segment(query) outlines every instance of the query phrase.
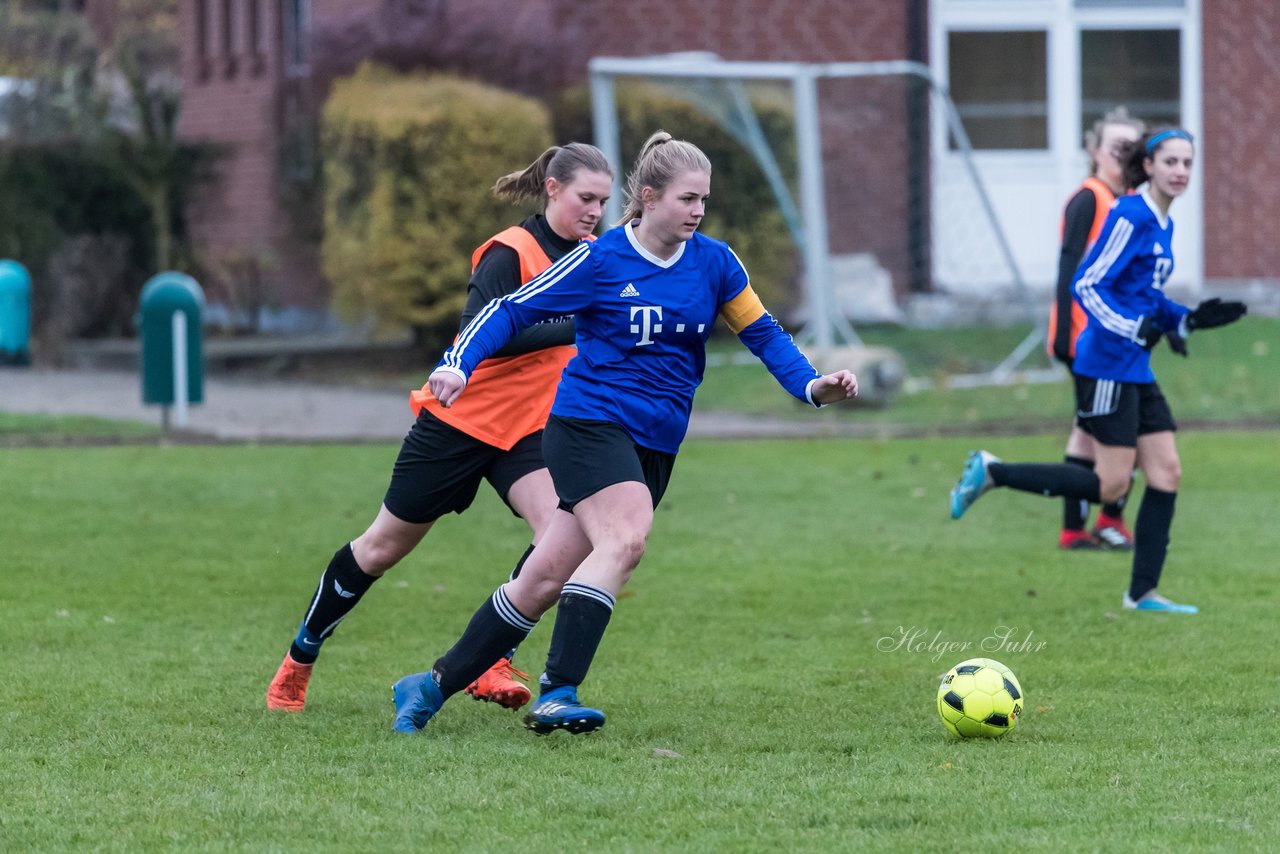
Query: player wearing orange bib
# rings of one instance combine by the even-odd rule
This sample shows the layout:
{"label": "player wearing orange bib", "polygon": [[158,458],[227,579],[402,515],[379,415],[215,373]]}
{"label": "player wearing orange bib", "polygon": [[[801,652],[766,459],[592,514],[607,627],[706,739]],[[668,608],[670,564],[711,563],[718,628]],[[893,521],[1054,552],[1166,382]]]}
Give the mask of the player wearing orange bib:
{"label": "player wearing orange bib", "polygon": [[[321,647],[374,582],[415,548],[438,518],[450,512],[461,513],[473,502],[481,480],[487,480],[506,504],[530,526],[533,544],[538,544],[559,502],[542,457],[542,433],[563,367],[575,353],[573,319],[564,316],[537,325],[511,340],[474,372],[468,401],[445,410],[425,387],[410,394],[416,420],[402,444],[383,503],[367,531],[335,552],[305,612],[297,634],[266,693],[267,708],[301,712],[312,671]],[[493,187],[495,196],[514,202],[541,200],[546,211],[500,233],[475,250],[462,329],[491,301],[515,291],[592,235],[612,186],[612,171],[602,153],[592,145],[573,143],[549,149],[525,170],[500,178]],[[512,667],[508,653],[466,689],[473,697],[516,709],[528,702],[531,692],[516,676],[528,678]],[[511,575],[518,575],[523,557]]]}
{"label": "player wearing orange bib", "polygon": [[[1067,203],[1061,224],[1062,238],[1055,299],[1049,318],[1048,349],[1050,355],[1072,369],[1077,339],[1087,323],[1087,316],[1072,294],[1072,282],[1080,262],[1096,241],[1116,196],[1124,193],[1123,165],[1116,155],[1121,147],[1138,139],[1143,129],[1142,123],[1129,117],[1124,108],[1117,108],[1099,120],[1085,137],[1085,149],[1090,159],[1090,175]],[[1127,494],[1116,501],[1103,505],[1093,531],[1087,532],[1088,502],[1064,497],[1063,527],[1059,539],[1060,548],[1069,550],[1106,548],[1124,550],[1133,549],[1133,539],[1122,518]],[[1074,423],[1063,461],[1093,470],[1095,457],[1093,440]]]}

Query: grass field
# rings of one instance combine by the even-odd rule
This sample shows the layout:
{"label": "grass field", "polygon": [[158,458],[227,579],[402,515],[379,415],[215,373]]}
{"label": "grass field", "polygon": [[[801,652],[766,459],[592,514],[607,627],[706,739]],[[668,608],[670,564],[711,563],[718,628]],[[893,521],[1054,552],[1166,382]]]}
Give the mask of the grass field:
{"label": "grass field", "polygon": [[[378,584],[325,649],[302,716],[269,715],[262,696],[329,554],[365,526],[382,495],[395,446],[33,448],[0,450],[0,517],[5,531],[0,631],[5,670],[0,707],[0,849],[359,851],[484,850],[692,851],[969,850],[1269,850],[1279,836],[1276,727],[1280,657],[1272,637],[1279,566],[1280,432],[1180,434],[1185,472],[1163,590],[1203,608],[1195,618],[1121,613],[1127,556],[1057,552],[1058,502],[997,491],[957,523],[947,518],[945,497],[974,439],[687,444],[643,563],[623,596],[582,696],[607,711],[610,723],[593,736],[533,738],[510,712],[456,697],[418,738],[391,733],[390,682],[431,662],[503,576],[525,543],[523,526],[487,493],[466,517],[444,520],[420,550]],[[1029,705],[1019,728],[1001,742],[958,742],[944,732],[933,706],[938,675],[971,655],[998,657],[1019,674]],[[1058,459],[1062,435],[993,440],[991,449],[1011,459]],[[550,633],[547,619],[516,660],[536,674]]]}
{"label": "grass field", "polygon": [[[1189,422],[1265,421],[1280,426],[1280,319],[1249,316],[1237,324],[1194,335],[1190,342],[1191,357],[1183,359],[1161,344],[1153,354],[1153,368],[1180,421]],[[1054,430],[1073,406],[1073,388],[1065,373],[1058,383],[965,389],[939,389],[897,396],[890,407],[881,410],[855,407],[823,413],[829,417],[885,425],[979,430],[992,426],[1044,432]],[[1029,327],[951,329],[943,331],[883,326],[861,329],[865,343],[890,347],[901,354],[910,376],[934,379],[942,385],[949,374],[987,372],[1000,363],[1029,331]],[[732,410],[805,419],[814,417],[803,406],[780,394],[773,379],[754,361],[744,364],[709,368],[695,404],[702,410]],[[717,339],[716,352],[737,356],[745,352],[735,341]],[[1035,352],[1022,367],[1045,368],[1049,363],[1042,350]]]}

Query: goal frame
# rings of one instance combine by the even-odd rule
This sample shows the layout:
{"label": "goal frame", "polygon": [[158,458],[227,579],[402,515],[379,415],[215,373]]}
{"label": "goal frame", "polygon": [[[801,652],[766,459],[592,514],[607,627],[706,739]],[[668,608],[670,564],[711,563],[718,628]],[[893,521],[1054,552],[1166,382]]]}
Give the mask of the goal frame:
{"label": "goal frame", "polygon": [[[622,163],[615,86],[619,78],[717,82],[722,91],[689,98],[751,153],[769,184],[800,254],[808,319],[795,337],[824,352],[841,345],[858,346],[862,343],[849,321],[835,308],[827,225],[818,92],[819,80],[834,78],[906,76],[919,79],[935,97],[930,99],[931,119],[944,121],[995,236],[996,245],[1009,270],[1012,283],[1031,309],[1028,289],[975,164],[971,143],[947,88],[935,79],[928,64],[909,60],[821,63],[747,61],[726,61],[711,53],[696,52],[639,57],[593,57],[588,65],[595,142],[612,164]],[[750,81],[788,82],[794,101],[799,203],[795,201],[764,136],[742,83]],[[1044,340],[1048,320],[1041,319],[1029,335],[990,374],[973,376],[967,384],[1003,383],[1009,380],[1020,363]],[[607,220],[614,223],[621,215],[621,176],[615,176],[614,188],[606,207]]]}

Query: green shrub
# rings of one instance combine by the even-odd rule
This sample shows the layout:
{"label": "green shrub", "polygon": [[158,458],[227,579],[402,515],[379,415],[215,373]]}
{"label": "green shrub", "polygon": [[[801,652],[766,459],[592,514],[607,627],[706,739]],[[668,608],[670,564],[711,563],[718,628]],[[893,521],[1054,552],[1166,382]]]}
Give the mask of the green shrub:
{"label": "green shrub", "polygon": [[333,284],[335,308],[349,317],[371,320],[380,331],[411,328],[420,346],[434,346],[452,335],[463,305],[473,249],[481,241],[516,220],[510,205],[494,198],[488,191],[497,177],[524,167],[552,144],[549,114],[537,102],[481,84],[446,75],[401,75],[367,64],[351,77],[337,83],[324,109],[322,128],[325,227],[322,248],[323,270]]}
{"label": "green shrub", "polygon": [[[745,265],[763,302],[777,313],[798,300],[798,257],[785,221],[768,184],[753,156],[703,111],[660,87],[639,83],[620,83],[615,89],[622,163],[613,165],[623,174],[630,169],[645,139],[659,128],[699,146],[713,165],[712,194],[700,232],[729,243]],[[793,118],[785,103],[756,98],[753,104],[760,126],[772,149],[784,176],[796,176]],[[551,106],[557,141],[593,141],[590,97],[585,85],[565,91]]]}
{"label": "green shrub", "polygon": [[103,158],[98,148],[78,143],[53,143],[0,147],[0,256],[19,260],[32,272],[32,336],[44,349],[55,352],[64,339],[123,335],[130,331],[130,322],[142,284],[149,273],[154,244],[150,213],[135,189]]}

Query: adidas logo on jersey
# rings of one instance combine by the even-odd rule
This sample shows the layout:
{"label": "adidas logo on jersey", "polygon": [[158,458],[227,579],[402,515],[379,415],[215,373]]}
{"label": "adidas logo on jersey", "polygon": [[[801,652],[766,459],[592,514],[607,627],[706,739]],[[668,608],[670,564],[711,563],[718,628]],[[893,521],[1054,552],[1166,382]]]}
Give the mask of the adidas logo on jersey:
{"label": "adidas logo on jersey", "polygon": [[1154,244],[1153,251],[1154,255],[1162,255],[1164,252],[1162,245],[1158,242]]}
{"label": "adidas logo on jersey", "polygon": [[624,298],[631,297],[639,297],[640,293],[634,286],[632,283],[628,283],[624,289],[619,294],[619,296]]}

